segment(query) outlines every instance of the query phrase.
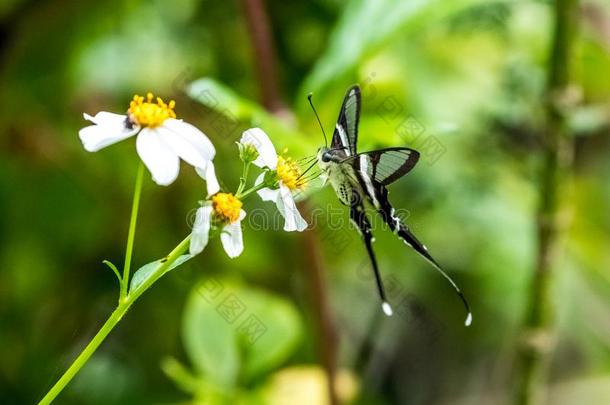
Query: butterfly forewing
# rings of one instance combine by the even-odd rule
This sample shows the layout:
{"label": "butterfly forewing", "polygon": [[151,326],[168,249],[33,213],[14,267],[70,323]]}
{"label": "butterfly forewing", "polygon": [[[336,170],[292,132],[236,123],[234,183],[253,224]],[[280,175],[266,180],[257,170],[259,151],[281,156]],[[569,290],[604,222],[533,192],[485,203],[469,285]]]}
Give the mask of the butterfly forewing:
{"label": "butterfly forewing", "polygon": [[356,150],[361,101],[361,94],[359,86],[356,85],[350,88],[347,92],[342,105],[333,135],[331,143],[331,148],[335,149],[342,150],[348,155],[356,155]]}

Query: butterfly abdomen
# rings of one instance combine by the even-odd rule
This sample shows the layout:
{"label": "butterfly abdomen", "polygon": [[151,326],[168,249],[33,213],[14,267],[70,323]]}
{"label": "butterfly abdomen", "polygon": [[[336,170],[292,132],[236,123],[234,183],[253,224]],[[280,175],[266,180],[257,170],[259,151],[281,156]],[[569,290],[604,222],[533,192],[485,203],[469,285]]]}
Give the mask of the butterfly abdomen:
{"label": "butterfly abdomen", "polygon": [[341,203],[348,206],[351,206],[354,198],[355,186],[351,180],[349,179],[354,177],[353,169],[348,165],[331,164],[328,168],[327,172],[329,179],[329,181]]}

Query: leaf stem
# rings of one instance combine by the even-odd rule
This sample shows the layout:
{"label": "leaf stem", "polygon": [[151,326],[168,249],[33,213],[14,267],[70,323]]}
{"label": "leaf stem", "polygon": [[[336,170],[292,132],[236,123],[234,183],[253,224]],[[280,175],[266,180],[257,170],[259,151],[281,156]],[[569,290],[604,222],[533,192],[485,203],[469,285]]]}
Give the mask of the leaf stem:
{"label": "leaf stem", "polygon": [[120,300],[124,300],[127,294],[129,280],[129,276],[134,243],[138,212],[142,187],[144,171],[144,166],[142,162],[140,162],[138,168],[134,190],[134,192],[128,237],[125,258],[125,262],[123,270],[123,276],[121,281]]}

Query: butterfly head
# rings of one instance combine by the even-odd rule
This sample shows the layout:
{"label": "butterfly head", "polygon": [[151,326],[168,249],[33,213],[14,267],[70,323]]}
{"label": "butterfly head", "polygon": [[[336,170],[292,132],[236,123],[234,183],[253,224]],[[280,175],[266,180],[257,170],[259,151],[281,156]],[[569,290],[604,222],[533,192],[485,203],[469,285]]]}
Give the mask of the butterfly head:
{"label": "butterfly head", "polygon": [[327,147],[323,147],[319,148],[317,153],[318,161],[324,163],[329,163],[332,161],[332,157],[331,150]]}
{"label": "butterfly head", "polygon": [[327,147],[321,147],[318,149],[317,156],[317,161],[318,165],[321,170],[326,171],[331,163],[332,162],[332,158],[330,149]]}

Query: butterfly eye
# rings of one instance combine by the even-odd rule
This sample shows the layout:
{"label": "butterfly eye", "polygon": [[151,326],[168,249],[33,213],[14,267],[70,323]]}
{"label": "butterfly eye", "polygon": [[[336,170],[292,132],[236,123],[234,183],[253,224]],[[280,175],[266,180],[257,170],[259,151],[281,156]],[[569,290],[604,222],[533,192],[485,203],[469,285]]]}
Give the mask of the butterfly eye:
{"label": "butterfly eye", "polygon": [[331,157],[330,153],[326,152],[325,151],[322,155],[322,161],[326,163],[327,163],[331,161]]}

